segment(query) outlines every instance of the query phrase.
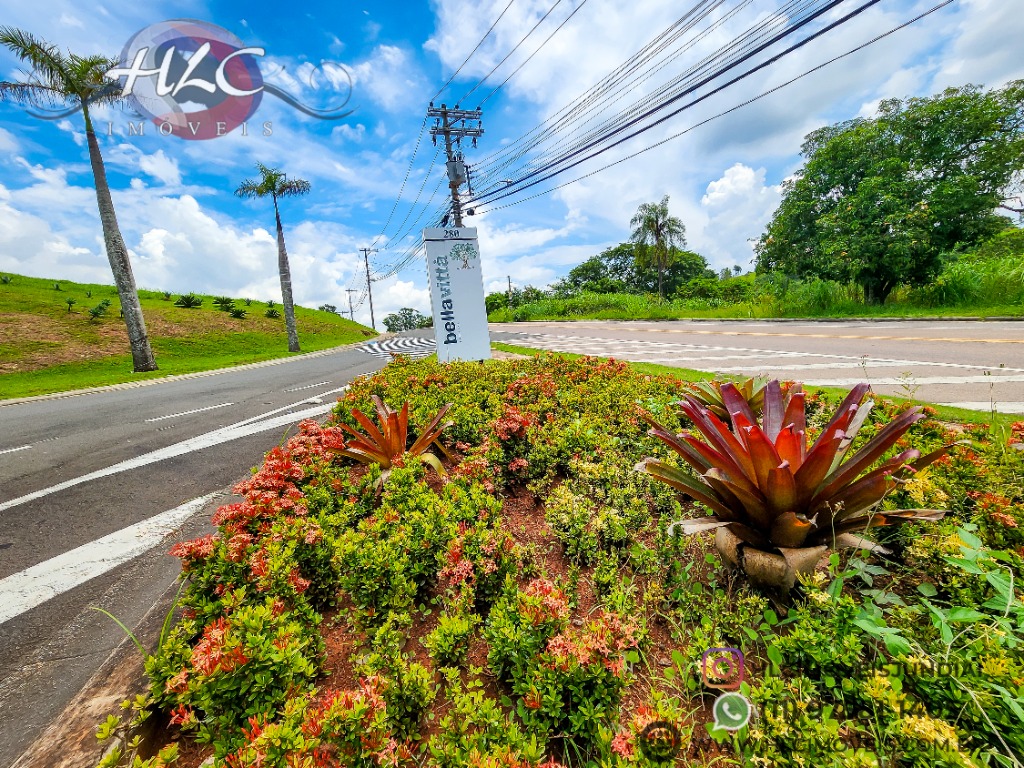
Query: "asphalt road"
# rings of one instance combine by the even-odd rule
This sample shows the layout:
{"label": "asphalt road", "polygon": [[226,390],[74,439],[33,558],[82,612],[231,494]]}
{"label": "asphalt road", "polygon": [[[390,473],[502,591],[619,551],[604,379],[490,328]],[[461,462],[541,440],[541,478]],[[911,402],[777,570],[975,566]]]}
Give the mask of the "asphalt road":
{"label": "asphalt road", "polygon": [[[224,502],[225,489],[242,477],[304,417],[322,418],[351,378],[380,368],[384,361],[351,347],[340,350],[222,372],[76,396],[0,406],[0,766],[9,766],[55,717],[124,636],[115,623],[89,606],[102,607],[133,628],[179,573],[179,561],[165,554],[172,540],[202,535],[209,525],[207,512]],[[222,495],[194,508],[181,506],[217,491]]]}
{"label": "asphalt road", "polygon": [[1024,413],[1024,321],[842,321],[838,322],[716,321],[619,322],[614,321],[491,323],[491,340],[540,349],[587,354],[744,376],[768,375],[815,385],[848,387],[867,380],[878,393],[904,396],[978,410],[996,409],[1007,413]]}

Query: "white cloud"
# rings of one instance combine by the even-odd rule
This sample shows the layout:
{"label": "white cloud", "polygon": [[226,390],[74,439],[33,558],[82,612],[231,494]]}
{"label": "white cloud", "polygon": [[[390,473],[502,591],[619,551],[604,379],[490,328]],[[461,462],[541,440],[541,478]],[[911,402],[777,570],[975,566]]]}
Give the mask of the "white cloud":
{"label": "white cloud", "polygon": [[18,142],[12,133],[4,128],[0,127],[0,152],[7,152],[12,154],[18,150]]}
{"label": "white cloud", "polygon": [[1024,17],[1018,4],[997,0],[963,0],[956,29],[956,35],[933,85],[934,89],[971,83],[993,87],[1001,85],[1008,80],[1024,78],[1024,62],[1019,55],[1020,41],[1024,35]]}
{"label": "white cloud", "polygon": [[373,51],[369,58],[350,67],[353,83],[353,105],[367,98],[390,112],[405,109],[422,101],[422,91],[426,86],[417,64],[408,51],[393,45],[379,45]]}
{"label": "white cloud", "polygon": [[181,185],[181,174],[177,161],[167,156],[162,149],[150,155],[142,154],[139,158],[139,168],[145,173],[157,179],[167,186],[175,187]]}
{"label": "white cloud", "polygon": [[701,204],[708,216],[701,230],[691,234],[691,247],[705,255],[713,267],[717,269],[738,264],[746,268],[750,267],[753,254],[751,241],[762,233],[781,200],[781,187],[765,185],[766,170],[762,168],[756,170],[738,162],[726,170],[722,177],[709,183]]}
{"label": "white cloud", "polygon": [[77,127],[68,119],[63,119],[57,123],[57,127],[61,130],[70,134],[75,143],[81,147],[86,145],[86,136],[84,130],[81,130]]}

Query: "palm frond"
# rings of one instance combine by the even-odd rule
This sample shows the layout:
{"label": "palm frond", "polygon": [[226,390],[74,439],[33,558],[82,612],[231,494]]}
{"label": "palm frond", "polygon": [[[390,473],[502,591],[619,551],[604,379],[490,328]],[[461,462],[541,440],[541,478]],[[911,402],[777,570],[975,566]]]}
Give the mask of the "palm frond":
{"label": "palm frond", "polygon": [[277,197],[299,196],[306,194],[310,191],[311,187],[310,182],[302,179],[283,179],[277,188]]}
{"label": "palm frond", "polygon": [[242,182],[235,191],[236,195],[243,198],[255,198],[264,197],[268,192],[262,188],[260,182],[250,179]]}
{"label": "palm frond", "polygon": [[58,47],[36,37],[27,31],[11,26],[1,26],[0,31],[0,43],[32,68],[33,72],[44,81],[47,86],[56,90],[66,90],[70,79],[69,74],[70,59],[61,53]]}
{"label": "palm frond", "polygon": [[67,96],[61,91],[34,82],[0,82],[0,101],[14,101],[40,107],[63,103],[67,103]]}

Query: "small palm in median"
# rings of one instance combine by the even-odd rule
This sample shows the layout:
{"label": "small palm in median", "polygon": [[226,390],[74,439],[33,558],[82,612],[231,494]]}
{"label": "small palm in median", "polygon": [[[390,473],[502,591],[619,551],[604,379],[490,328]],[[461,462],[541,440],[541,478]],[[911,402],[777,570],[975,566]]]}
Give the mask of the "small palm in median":
{"label": "small palm in median", "polygon": [[55,46],[25,31],[12,27],[0,27],[0,44],[7,48],[32,69],[26,80],[19,82],[0,82],[0,100],[12,99],[34,105],[49,104],[69,104],[82,108],[89,154],[94,180],[106,251],[118,291],[136,372],[157,370],[157,366],[149,341],[127,250],[118,226],[98,141],[94,131],[90,111],[90,106],[114,102],[123,98],[122,88],[115,82],[105,79],[104,75],[117,62],[102,56],[85,57],[70,53],[64,54]]}
{"label": "small palm in median", "polygon": [[300,179],[288,179],[284,173],[261,164],[256,163],[261,178],[242,181],[235,194],[244,198],[260,198],[271,197],[275,211],[280,277],[289,351],[297,353],[300,349],[295,320],[290,271],[279,208],[279,198],[304,195],[310,191],[310,182]]}

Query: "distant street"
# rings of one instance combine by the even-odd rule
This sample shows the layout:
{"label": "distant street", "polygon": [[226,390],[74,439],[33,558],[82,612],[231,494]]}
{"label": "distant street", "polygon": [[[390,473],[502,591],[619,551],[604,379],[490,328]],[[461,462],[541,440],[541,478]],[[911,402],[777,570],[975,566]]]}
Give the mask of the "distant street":
{"label": "distant street", "polygon": [[492,340],[534,348],[588,354],[744,376],[766,375],[803,381],[812,385],[848,387],[867,380],[878,393],[904,396],[978,410],[989,410],[992,404],[1001,412],[1024,413],[1024,321],[889,321],[793,322],[677,321],[655,322],[582,321],[490,324]]}
{"label": "distant street", "polygon": [[[0,766],[8,767],[80,688],[124,636],[113,621],[88,607],[98,605],[132,628],[179,573],[179,561],[166,555],[169,532],[179,537],[201,535],[209,526],[202,504],[187,504],[230,486],[261,461],[263,453],[295,432],[294,423],[304,418],[323,418],[351,378],[380,368],[385,361],[352,347],[225,372],[59,399],[0,406]],[[205,498],[207,512],[219,499]]]}

